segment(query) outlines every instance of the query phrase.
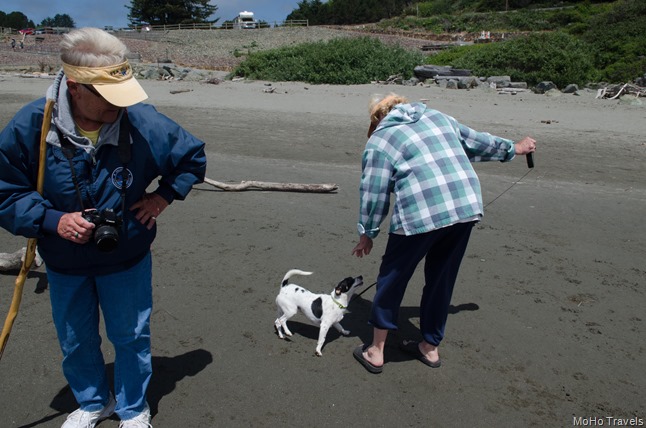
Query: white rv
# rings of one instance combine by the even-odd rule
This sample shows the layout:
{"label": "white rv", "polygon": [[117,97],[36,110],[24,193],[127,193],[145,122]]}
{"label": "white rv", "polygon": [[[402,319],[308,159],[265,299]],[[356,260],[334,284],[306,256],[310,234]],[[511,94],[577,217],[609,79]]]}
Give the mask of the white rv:
{"label": "white rv", "polygon": [[258,23],[255,18],[253,12],[246,11],[242,11],[235,19],[233,23],[233,28],[242,29],[254,29],[259,27]]}

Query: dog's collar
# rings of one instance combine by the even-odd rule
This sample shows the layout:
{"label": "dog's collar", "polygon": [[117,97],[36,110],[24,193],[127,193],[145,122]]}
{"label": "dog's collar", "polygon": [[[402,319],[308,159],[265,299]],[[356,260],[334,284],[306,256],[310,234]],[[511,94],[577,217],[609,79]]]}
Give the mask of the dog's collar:
{"label": "dog's collar", "polygon": [[331,298],[334,303],[341,309],[345,309],[348,307],[346,306],[345,306],[334,298],[334,290],[331,294]]}

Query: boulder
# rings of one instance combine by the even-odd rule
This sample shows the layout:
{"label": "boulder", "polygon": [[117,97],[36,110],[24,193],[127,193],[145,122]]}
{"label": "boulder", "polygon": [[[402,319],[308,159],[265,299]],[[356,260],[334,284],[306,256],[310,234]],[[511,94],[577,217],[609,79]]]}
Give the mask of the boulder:
{"label": "boulder", "polygon": [[534,88],[534,92],[538,94],[543,94],[552,89],[558,89],[556,85],[553,82],[549,81],[545,81],[538,83]]}
{"label": "boulder", "polygon": [[579,91],[578,85],[574,84],[569,84],[561,91],[564,93],[569,94],[573,94]]}
{"label": "boulder", "polygon": [[450,66],[425,65],[421,65],[414,68],[414,73],[417,78],[421,80],[425,80],[430,78],[434,78],[437,76],[470,76],[472,71],[465,69],[456,69]]}
{"label": "boulder", "polygon": [[511,83],[511,77],[509,76],[491,76],[486,79],[486,83],[488,83],[491,87],[491,84],[495,84],[497,88],[503,88],[508,87]]}

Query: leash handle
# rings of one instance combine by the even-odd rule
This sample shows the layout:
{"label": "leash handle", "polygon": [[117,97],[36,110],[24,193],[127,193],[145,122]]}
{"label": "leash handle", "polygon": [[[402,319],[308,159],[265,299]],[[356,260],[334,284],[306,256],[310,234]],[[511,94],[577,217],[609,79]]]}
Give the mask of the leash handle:
{"label": "leash handle", "polygon": [[534,168],[534,164],[533,153],[531,152],[526,155],[527,167],[531,169],[532,168]]}

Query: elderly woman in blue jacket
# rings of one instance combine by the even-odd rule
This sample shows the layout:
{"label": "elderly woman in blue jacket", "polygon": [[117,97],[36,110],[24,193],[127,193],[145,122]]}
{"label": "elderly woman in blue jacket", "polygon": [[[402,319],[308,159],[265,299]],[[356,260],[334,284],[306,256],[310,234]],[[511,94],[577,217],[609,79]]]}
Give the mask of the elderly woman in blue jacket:
{"label": "elderly woman in blue jacket", "polygon": [[[51,117],[45,117],[45,97],[22,108],[0,134],[0,225],[13,234],[38,239],[38,248],[47,268],[53,318],[63,355],[63,371],[80,407],[66,419],[63,428],[92,426],[116,412],[123,427],[148,427],[151,417],[145,394],[151,377],[150,319],[152,304],[152,269],[150,248],[156,233],[156,220],[174,200],[184,200],[194,184],[202,182],[207,168],[203,143],[149,105],[141,104],[148,96],[134,77],[125,45],[114,36],[96,28],[83,28],[66,34],[61,43],[62,69],[45,96],[53,105]],[[99,307],[103,314],[107,336],[115,348],[114,395],[106,376],[99,332]],[[46,141],[44,188],[42,194],[35,191],[42,121],[51,122]],[[146,189],[157,179],[157,188],[149,194]]]}
{"label": "elderly woman in blue jacket", "polygon": [[407,340],[400,344],[400,348],[430,367],[440,367],[438,347],[443,337],[453,288],[473,225],[482,218],[483,208],[479,180],[470,162],[494,160],[505,162],[535,151],[536,141],[528,136],[517,142],[476,131],[458,123],[454,118],[419,103],[410,103],[403,97],[392,94],[371,103],[369,138],[363,154],[360,199],[359,242],[352,251],[358,258],[369,254],[382,223],[389,212],[392,193],[393,204],[388,241],[380,267],[370,320],[373,330],[373,343],[359,346],[352,354],[370,373],[381,373],[383,369],[385,344],[388,331],[397,329],[399,310],[407,285],[420,261],[424,259],[425,284],[420,302],[420,326],[422,341]]}

